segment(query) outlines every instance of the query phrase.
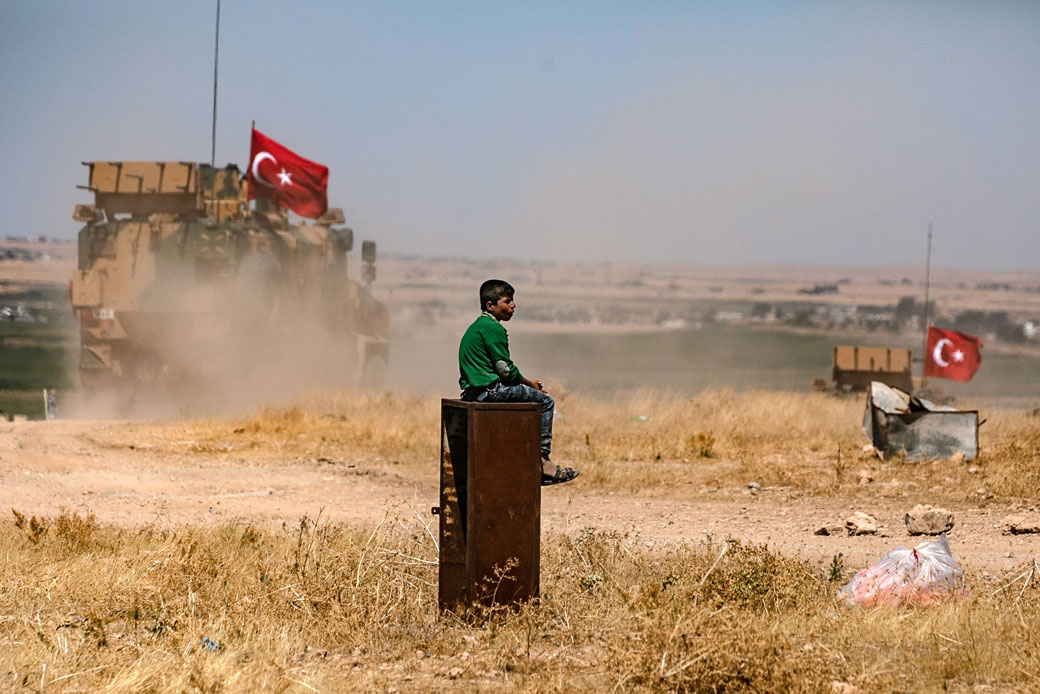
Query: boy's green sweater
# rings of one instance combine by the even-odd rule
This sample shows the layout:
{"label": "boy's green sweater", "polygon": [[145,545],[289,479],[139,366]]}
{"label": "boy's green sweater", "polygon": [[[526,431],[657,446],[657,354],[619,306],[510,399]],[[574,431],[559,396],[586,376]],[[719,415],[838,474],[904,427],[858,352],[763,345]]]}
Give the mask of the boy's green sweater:
{"label": "boy's green sweater", "polygon": [[462,389],[487,387],[500,380],[507,385],[514,385],[521,382],[523,377],[510,358],[507,333],[503,325],[489,314],[485,312],[472,323],[462,337],[459,349],[460,385]]}

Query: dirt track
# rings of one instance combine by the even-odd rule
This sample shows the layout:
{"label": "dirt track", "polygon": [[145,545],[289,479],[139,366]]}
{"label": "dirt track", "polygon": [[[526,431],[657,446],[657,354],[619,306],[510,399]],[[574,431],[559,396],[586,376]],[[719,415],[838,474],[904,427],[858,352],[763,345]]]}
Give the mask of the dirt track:
{"label": "dirt track", "polygon": [[[274,460],[269,457],[240,457],[232,451],[208,454],[159,452],[145,445],[133,448],[108,442],[122,436],[130,425],[117,422],[61,421],[0,423],[0,508],[51,517],[63,509],[94,512],[100,522],[124,526],[247,523],[266,525],[297,522],[304,515],[346,522],[378,522],[390,511],[412,515],[412,509],[433,525],[429,510],[438,500],[433,460],[429,474],[416,475],[390,466],[344,460]],[[849,568],[865,565],[897,545],[911,546],[921,539],[907,536],[901,519],[909,504],[882,499],[852,507],[844,500],[811,498],[794,491],[765,489],[752,495],[736,489],[704,494],[683,502],[588,491],[579,481],[543,491],[543,531],[572,533],[586,527],[631,533],[634,543],[663,546],[685,540],[736,538],[746,542],[765,543],[785,554],[802,556],[824,565],[841,551]],[[1040,553],[1040,536],[1003,536],[998,525],[1012,509],[989,503],[984,509],[967,505],[951,506],[957,523],[950,537],[951,547],[968,572],[1011,570]],[[843,520],[853,509],[872,513],[886,529],[889,537],[823,537],[812,534],[821,524]]]}

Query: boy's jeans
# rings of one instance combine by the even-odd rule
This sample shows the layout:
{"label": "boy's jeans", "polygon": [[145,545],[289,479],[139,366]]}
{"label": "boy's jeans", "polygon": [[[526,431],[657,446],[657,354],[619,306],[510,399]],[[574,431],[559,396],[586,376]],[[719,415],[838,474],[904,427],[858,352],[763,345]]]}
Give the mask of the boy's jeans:
{"label": "boy's jeans", "polygon": [[520,384],[509,386],[503,384],[499,381],[474,396],[470,393],[463,393],[463,399],[478,402],[533,402],[541,404],[541,437],[540,444],[542,456],[548,457],[551,449],[552,429],[554,410],[554,400],[550,395],[525,385]]}

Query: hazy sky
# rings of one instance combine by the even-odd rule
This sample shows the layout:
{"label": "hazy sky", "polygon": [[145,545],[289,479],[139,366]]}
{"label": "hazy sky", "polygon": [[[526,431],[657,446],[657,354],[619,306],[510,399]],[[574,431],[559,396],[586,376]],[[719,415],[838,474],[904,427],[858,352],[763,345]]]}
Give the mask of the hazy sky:
{"label": "hazy sky", "polygon": [[[247,164],[251,118],[264,133],[330,168],[330,204],[343,207],[358,236],[376,239],[385,251],[442,255],[658,262],[871,264],[923,262],[927,224],[935,223],[934,264],[983,269],[1040,269],[1040,2],[566,2],[304,2],[223,0],[216,163]],[[75,235],[72,206],[90,199],[74,186],[86,183],[85,160],[209,160],[215,2],[0,0],[0,198],[5,234]]]}

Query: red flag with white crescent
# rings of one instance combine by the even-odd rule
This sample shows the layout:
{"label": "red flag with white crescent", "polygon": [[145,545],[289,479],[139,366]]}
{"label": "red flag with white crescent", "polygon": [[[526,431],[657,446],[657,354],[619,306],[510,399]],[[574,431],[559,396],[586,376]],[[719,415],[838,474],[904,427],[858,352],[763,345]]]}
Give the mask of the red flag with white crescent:
{"label": "red flag with white crescent", "polygon": [[927,335],[924,373],[926,377],[944,378],[959,381],[970,381],[981,363],[981,352],[982,342],[978,337],[957,331],[940,329],[929,325]]}
{"label": "red flag with white crescent", "polygon": [[269,198],[277,205],[285,207],[302,216],[314,218],[320,217],[327,209],[327,194],[328,168],[300,156],[254,129],[252,131],[250,161],[247,173],[248,199]]}

